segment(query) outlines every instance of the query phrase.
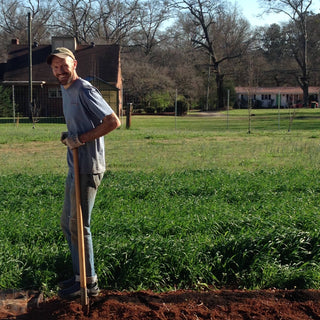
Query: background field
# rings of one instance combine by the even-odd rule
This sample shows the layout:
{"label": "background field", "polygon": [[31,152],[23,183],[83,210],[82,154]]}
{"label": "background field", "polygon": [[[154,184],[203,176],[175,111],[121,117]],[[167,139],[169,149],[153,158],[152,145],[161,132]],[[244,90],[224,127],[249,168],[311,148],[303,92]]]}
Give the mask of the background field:
{"label": "background field", "polygon": [[[195,113],[187,117],[133,116],[131,129],[120,128],[106,137],[107,171],[97,197],[92,222],[97,271],[101,288],[132,289],[150,288],[156,290],[179,288],[199,288],[208,286],[250,288],[320,288],[319,183],[319,139],[320,111],[316,109],[294,110],[253,110],[250,124],[247,110],[236,110],[205,116]],[[59,140],[60,132],[65,130],[65,125],[39,123],[34,130],[31,124],[0,124],[0,200],[0,288],[33,288],[55,293],[57,281],[72,274],[68,249],[59,227],[59,218],[63,199],[64,181],[66,173],[66,150]]]}

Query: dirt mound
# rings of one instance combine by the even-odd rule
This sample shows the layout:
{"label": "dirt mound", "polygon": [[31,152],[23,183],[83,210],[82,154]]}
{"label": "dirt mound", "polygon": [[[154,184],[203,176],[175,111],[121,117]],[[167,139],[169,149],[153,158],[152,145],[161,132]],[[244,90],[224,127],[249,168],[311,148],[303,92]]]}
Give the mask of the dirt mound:
{"label": "dirt mound", "polygon": [[160,294],[149,291],[129,292],[122,292],[104,291],[97,297],[91,298],[88,310],[83,310],[79,300],[70,302],[55,298],[51,298],[41,302],[41,296],[34,294],[22,294],[1,300],[0,311],[0,319],[65,320],[99,319],[122,320],[171,319],[187,320],[208,319],[234,320],[241,319],[273,319],[291,320],[320,319],[320,291],[312,290],[259,290],[255,291],[237,290],[185,291],[180,290]]}

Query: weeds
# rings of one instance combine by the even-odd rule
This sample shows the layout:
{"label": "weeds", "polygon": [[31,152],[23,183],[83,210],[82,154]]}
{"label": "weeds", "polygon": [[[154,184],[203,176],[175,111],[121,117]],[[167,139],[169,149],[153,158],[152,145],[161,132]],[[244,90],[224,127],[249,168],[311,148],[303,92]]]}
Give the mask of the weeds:
{"label": "weeds", "polygon": [[[101,288],[120,289],[153,289],[158,291],[176,288],[230,287],[243,288],[320,288],[319,183],[320,163],[316,129],[319,121],[313,117],[295,117],[290,133],[275,131],[279,122],[260,118],[258,111],[252,122],[252,135],[239,131],[246,127],[235,118],[231,119],[229,131],[223,130],[223,117],[198,121],[187,118],[179,119],[177,131],[168,118],[134,118],[132,129],[116,131],[106,138],[108,168],[98,192],[92,219],[92,229],[97,272]],[[1,127],[0,158],[3,165],[0,171],[0,288],[15,288],[40,289],[49,294],[57,290],[56,283],[72,274],[69,251],[59,226],[62,207],[66,169],[65,150],[58,140],[64,125],[41,126],[33,130]],[[263,125],[270,126],[267,132]]]}
{"label": "weeds", "polygon": [[[293,170],[249,172],[245,173],[226,173],[221,170],[197,170],[170,174],[110,173],[105,176],[99,191],[93,215],[92,226],[96,256],[96,265],[102,287],[121,289],[151,288],[157,290],[173,288],[193,288],[199,284],[253,288],[277,287],[282,288],[296,287],[319,288],[319,251],[320,239],[315,229],[319,224],[319,187],[313,178],[315,173]],[[0,177],[1,192],[3,205],[0,211],[0,266],[1,270],[0,283],[1,288],[44,288],[55,291],[57,281],[72,272],[68,249],[60,231],[59,220],[62,202],[64,177],[45,175],[36,177],[25,175]]]}

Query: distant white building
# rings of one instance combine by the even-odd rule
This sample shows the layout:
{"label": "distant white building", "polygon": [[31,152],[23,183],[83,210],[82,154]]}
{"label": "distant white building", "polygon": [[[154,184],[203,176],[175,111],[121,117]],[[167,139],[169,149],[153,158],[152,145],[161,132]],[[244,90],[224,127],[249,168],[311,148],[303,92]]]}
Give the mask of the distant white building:
{"label": "distant white building", "polygon": [[[240,107],[248,107],[248,102],[250,99],[252,103],[252,107],[269,108],[278,107],[280,104],[280,107],[302,107],[303,99],[303,90],[299,87],[236,87],[235,89],[237,96],[237,105]],[[314,107],[318,106],[319,97],[320,93],[320,87],[309,87],[309,96],[310,106]]]}

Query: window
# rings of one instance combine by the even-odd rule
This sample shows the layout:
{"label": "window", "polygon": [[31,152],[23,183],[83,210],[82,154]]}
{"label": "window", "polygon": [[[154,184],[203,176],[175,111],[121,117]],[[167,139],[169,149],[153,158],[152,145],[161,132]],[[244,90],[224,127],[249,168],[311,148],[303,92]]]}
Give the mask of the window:
{"label": "window", "polygon": [[61,98],[62,97],[61,90],[60,88],[49,88],[48,91],[48,97],[51,99],[57,98]]}

